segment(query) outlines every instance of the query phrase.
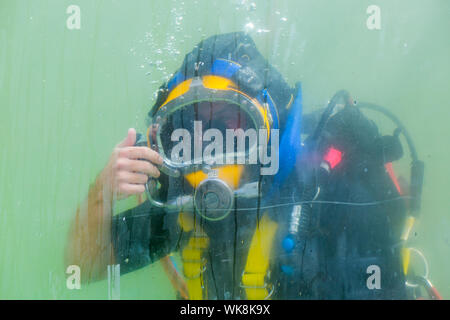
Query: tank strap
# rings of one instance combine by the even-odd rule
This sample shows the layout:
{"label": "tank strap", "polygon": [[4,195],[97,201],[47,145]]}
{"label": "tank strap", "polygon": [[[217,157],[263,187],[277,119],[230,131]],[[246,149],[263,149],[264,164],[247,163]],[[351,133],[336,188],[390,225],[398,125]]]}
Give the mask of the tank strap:
{"label": "tank strap", "polygon": [[172,259],[171,255],[168,255],[162,258],[161,258],[160,262],[173,287],[179,294],[181,298],[185,300],[189,299],[189,297],[187,287],[185,282],[183,276],[180,275]]}
{"label": "tank strap", "polygon": [[267,214],[264,214],[262,218],[258,223],[250,245],[249,251],[245,268],[242,277],[241,287],[245,289],[247,300],[262,300],[269,299],[273,291],[273,287],[267,284],[266,280],[268,277],[270,255],[273,241],[277,228],[277,223],[270,219]]}

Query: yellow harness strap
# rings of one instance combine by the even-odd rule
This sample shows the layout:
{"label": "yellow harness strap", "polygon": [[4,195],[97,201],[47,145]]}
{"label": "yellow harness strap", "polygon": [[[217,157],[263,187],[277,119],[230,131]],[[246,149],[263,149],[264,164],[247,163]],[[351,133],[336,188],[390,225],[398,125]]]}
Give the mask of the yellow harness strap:
{"label": "yellow harness strap", "polygon": [[246,294],[248,300],[262,300],[266,299],[270,296],[265,279],[268,271],[270,255],[274,236],[278,225],[265,214],[259,222],[252,239],[246,264],[242,277],[242,286],[245,290]]}
{"label": "yellow harness strap", "polygon": [[411,253],[411,248],[406,247],[406,243],[408,239],[415,222],[415,218],[413,216],[409,216],[406,221],[404,229],[402,234],[401,239],[405,244],[403,248],[401,249],[401,253],[403,268],[404,275],[407,275],[409,270]]}
{"label": "yellow harness strap", "polygon": [[194,231],[186,247],[182,250],[183,272],[185,278],[190,300],[201,300],[206,297],[207,292],[204,284],[203,273],[206,267],[206,261],[203,255],[204,250],[209,246],[209,239],[202,229],[194,223],[192,215],[189,215],[185,213],[179,213],[179,223],[185,232]]}
{"label": "yellow harness strap", "polygon": [[[260,300],[267,299],[270,295],[265,279],[268,272],[269,262],[273,239],[277,229],[277,224],[265,214],[259,222],[252,239],[245,268],[242,277],[242,286],[245,290],[247,299],[252,300]],[[204,250],[208,248],[209,243],[209,239],[200,227],[194,224],[193,217],[185,213],[180,213],[179,218],[179,223],[186,232],[193,231],[193,234],[189,240],[188,244],[182,251],[183,270],[190,300],[201,300],[207,297],[206,287],[204,286],[203,273],[205,271],[206,261],[203,255]]]}

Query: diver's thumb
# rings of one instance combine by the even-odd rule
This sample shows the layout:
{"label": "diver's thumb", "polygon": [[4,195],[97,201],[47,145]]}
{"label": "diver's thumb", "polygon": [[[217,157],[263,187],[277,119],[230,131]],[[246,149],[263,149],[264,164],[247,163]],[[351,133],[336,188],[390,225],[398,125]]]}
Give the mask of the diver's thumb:
{"label": "diver's thumb", "polygon": [[121,142],[118,145],[118,147],[126,147],[135,145],[136,139],[136,130],[133,128],[129,128],[128,131],[127,137]]}

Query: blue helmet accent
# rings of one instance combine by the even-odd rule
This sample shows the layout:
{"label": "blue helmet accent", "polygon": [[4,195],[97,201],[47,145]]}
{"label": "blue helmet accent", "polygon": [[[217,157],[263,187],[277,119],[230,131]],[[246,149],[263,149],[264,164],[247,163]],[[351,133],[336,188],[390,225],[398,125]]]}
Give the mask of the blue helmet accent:
{"label": "blue helmet accent", "polygon": [[302,120],[303,104],[301,84],[297,82],[297,94],[290,111],[287,119],[285,128],[281,138],[279,149],[279,171],[275,176],[270,190],[267,195],[267,202],[274,194],[283,184],[294,168],[298,157],[302,150],[301,135]]}
{"label": "blue helmet accent", "polygon": [[167,87],[169,91],[170,91],[179,84],[185,80],[185,77],[181,72],[177,72],[171,79],[167,84]]}
{"label": "blue helmet accent", "polygon": [[214,75],[221,76],[229,79],[233,76],[235,72],[239,70],[242,67],[237,63],[229,60],[221,59],[216,59],[213,63],[212,67],[211,68],[211,73]]}

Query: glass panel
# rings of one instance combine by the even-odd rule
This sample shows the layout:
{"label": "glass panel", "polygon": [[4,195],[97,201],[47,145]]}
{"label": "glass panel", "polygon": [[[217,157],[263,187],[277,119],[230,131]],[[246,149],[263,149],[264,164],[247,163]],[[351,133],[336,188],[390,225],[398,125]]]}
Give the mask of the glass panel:
{"label": "glass panel", "polygon": [[[254,0],[132,1],[4,0],[0,2],[0,178],[0,299],[250,299],[254,298],[293,299],[396,299],[437,298],[429,283],[447,300],[450,296],[448,281],[450,230],[448,187],[449,178],[447,142],[450,137],[446,104],[450,99],[448,87],[450,70],[448,37],[450,1],[444,0],[361,1],[357,0]],[[259,149],[254,163],[236,163],[234,158],[220,166],[176,167],[147,147],[147,134],[157,139],[152,123],[157,120],[155,111],[178,83],[212,74],[232,80],[237,86],[219,88],[230,93],[243,94],[256,104],[246,106],[234,105],[232,114],[216,112],[210,126],[220,129],[243,127],[239,115],[259,114],[262,120],[243,128],[255,130]],[[169,131],[159,138],[168,139]]]}

